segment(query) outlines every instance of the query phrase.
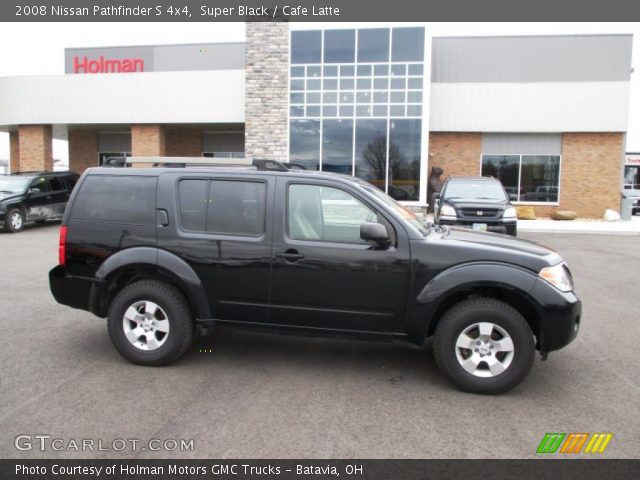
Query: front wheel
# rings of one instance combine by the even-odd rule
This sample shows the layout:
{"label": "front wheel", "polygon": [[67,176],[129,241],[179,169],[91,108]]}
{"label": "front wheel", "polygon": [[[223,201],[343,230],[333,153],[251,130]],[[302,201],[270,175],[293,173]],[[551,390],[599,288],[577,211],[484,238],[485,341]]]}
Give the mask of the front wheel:
{"label": "front wheel", "polygon": [[193,318],[188,304],[184,296],[177,288],[163,282],[152,280],[146,280],[131,284],[119,292],[110,306],[108,318],[108,328],[111,340],[120,354],[133,363],[144,365],[165,365],[173,362],[185,353],[193,341],[195,328]]}
{"label": "front wheel", "polygon": [[12,233],[16,233],[22,231],[24,227],[25,219],[24,213],[18,208],[12,208],[7,212],[5,220],[5,229]]}
{"label": "front wheel", "polygon": [[434,354],[438,367],[459,389],[473,393],[496,394],[510,390],[520,383],[528,374],[533,364],[535,349],[534,337],[529,325],[519,312],[506,303],[491,298],[476,298],[466,300],[456,305],[446,312],[437,327],[434,339]]}

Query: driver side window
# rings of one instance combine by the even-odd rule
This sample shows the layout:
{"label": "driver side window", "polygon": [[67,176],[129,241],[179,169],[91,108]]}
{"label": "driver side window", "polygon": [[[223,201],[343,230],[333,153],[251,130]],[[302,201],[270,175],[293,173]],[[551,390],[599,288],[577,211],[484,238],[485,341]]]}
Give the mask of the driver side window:
{"label": "driver side window", "polygon": [[360,225],[364,222],[379,222],[377,213],[350,194],[340,189],[325,186],[313,185],[291,184],[288,189],[287,220],[288,237],[295,240],[302,240],[367,244],[368,242],[360,238]]}
{"label": "driver side window", "polygon": [[48,192],[51,190],[50,185],[50,183],[46,178],[40,177],[33,180],[30,186],[30,188],[37,188],[41,191],[39,192],[42,193]]}

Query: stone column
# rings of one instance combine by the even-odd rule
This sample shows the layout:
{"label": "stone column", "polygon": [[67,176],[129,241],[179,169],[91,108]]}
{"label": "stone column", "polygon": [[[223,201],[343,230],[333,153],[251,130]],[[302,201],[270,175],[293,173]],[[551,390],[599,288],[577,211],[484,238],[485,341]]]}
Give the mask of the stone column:
{"label": "stone column", "polygon": [[246,22],[246,74],[245,97],[245,157],[250,158],[262,158],[288,162],[288,117],[289,25],[285,22]]}
{"label": "stone column", "polygon": [[52,144],[52,129],[51,125],[24,125],[18,127],[18,140],[17,144],[18,162],[16,166],[12,159],[12,171],[53,171]]}

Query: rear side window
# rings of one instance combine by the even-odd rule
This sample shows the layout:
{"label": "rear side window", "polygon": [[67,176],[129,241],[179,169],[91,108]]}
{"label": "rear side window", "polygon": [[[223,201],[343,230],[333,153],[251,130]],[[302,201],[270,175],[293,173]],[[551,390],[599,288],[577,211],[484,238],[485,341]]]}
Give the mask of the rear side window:
{"label": "rear side window", "polygon": [[231,235],[248,236],[261,236],[265,231],[265,210],[266,186],[264,182],[250,181],[225,180],[185,179],[179,182],[179,207],[181,224],[185,230]]}
{"label": "rear side window", "polygon": [[66,189],[66,188],[61,177],[52,177],[50,181],[51,191],[61,191]]}
{"label": "rear side window", "polygon": [[126,224],[151,225],[155,223],[156,177],[128,176],[89,176],[85,180],[74,202],[71,219],[75,221],[88,221]]}

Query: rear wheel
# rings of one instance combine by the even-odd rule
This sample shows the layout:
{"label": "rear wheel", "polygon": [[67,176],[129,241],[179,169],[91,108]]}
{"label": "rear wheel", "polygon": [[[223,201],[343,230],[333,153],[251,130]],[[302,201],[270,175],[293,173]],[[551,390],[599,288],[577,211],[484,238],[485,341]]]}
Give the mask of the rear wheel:
{"label": "rear wheel", "polygon": [[163,282],[152,280],[146,280],[131,284],[118,293],[110,306],[108,318],[108,328],[112,342],[120,354],[133,363],[144,365],[164,365],[175,361],[185,353],[193,341],[195,327],[189,306],[183,294],[176,288]]}
{"label": "rear wheel", "polygon": [[534,337],[529,325],[519,312],[506,303],[488,298],[477,298],[463,301],[446,312],[437,327],[434,340],[434,355],[439,368],[456,386],[465,391],[475,393],[495,394],[504,392],[515,387],[527,376],[533,364],[535,349]]}
{"label": "rear wheel", "polygon": [[5,222],[5,229],[13,233],[16,233],[22,231],[24,227],[25,219],[24,213],[18,208],[12,208],[6,213]]}

